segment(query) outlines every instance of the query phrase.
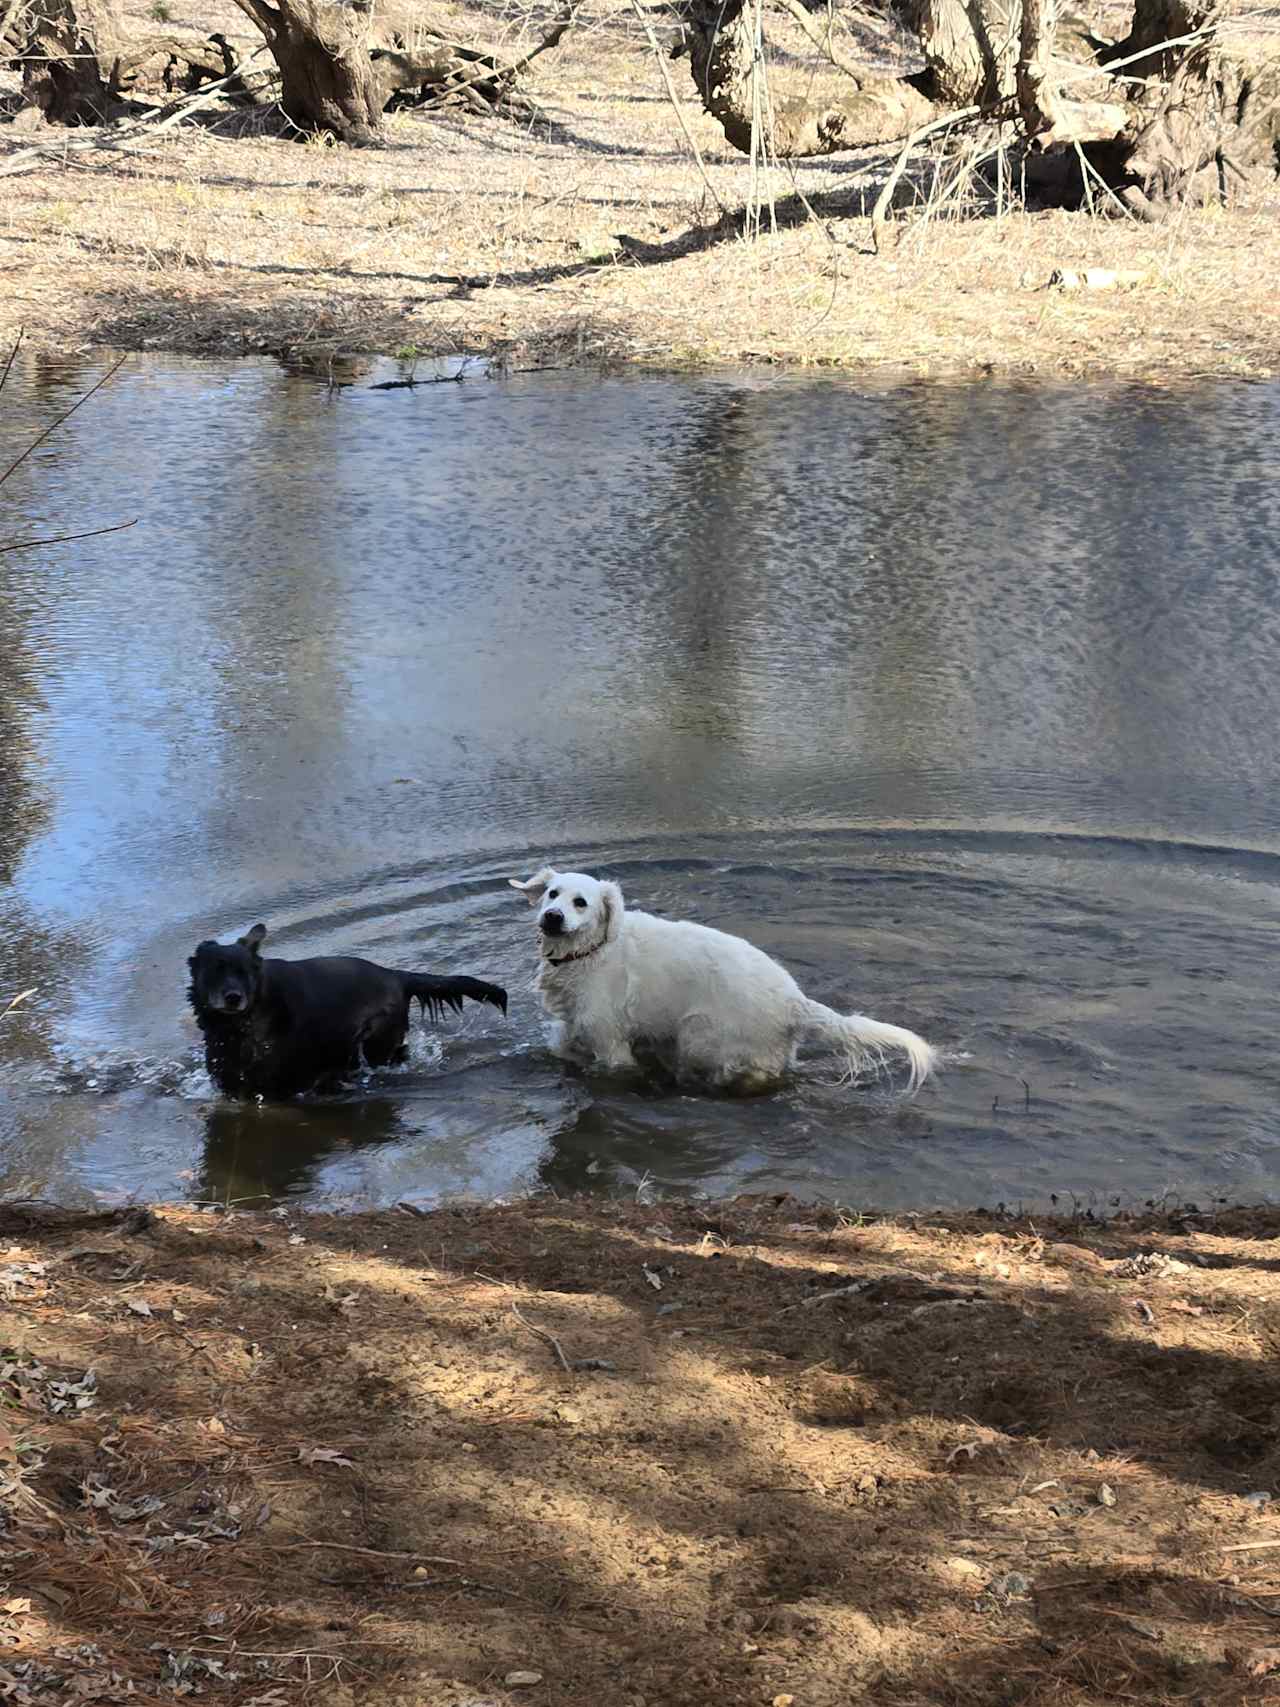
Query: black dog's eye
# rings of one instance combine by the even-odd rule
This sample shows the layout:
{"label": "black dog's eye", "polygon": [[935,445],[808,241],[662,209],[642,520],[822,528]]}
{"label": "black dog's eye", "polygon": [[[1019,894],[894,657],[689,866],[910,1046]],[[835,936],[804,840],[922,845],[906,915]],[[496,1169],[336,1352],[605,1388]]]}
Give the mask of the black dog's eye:
{"label": "black dog's eye", "polygon": [[558,891],[549,891],[549,899],[554,900],[558,897]]}
{"label": "black dog's eye", "polygon": [[585,910],[587,903],[583,897],[576,897],[574,901],[575,907]]}

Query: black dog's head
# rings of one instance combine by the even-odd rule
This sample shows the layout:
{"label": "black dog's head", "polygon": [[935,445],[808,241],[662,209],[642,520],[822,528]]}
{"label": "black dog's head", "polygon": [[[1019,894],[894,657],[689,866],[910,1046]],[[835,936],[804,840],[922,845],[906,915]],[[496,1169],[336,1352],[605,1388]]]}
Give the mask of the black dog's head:
{"label": "black dog's head", "polygon": [[266,933],[266,925],[258,924],[232,945],[223,945],[213,940],[201,942],[188,962],[191,974],[190,1001],[198,1014],[239,1018],[251,1012],[261,990],[263,970],[260,948]]}

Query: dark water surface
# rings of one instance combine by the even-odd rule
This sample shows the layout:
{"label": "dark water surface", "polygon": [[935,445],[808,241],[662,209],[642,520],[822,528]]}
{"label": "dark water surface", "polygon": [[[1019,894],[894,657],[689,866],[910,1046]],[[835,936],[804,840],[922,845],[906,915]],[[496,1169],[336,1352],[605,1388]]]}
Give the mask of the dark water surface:
{"label": "dark water surface", "polygon": [[[0,1024],[0,1189],[63,1199],[284,1194],[362,1204],[533,1188],[792,1189],[889,1206],[1165,1193],[1252,1199],[1280,1196],[1280,389],[1223,387],[1178,397],[1124,387],[1055,391],[913,385],[870,392],[800,379],[553,376],[340,396],[264,362],[214,366],[137,358],[0,488],[0,542],[140,516],[132,532],[0,558],[0,999],[36,987]],[[528,913],[504,881],[549,859],[616,875],[634,903],[741,932],[785,960],[814,997],[914,1026],[953,1056],[945,1075],[911,1104],[807,1074],[776,1096],[742,1103],[604,1085],[568,1073],[547,1054],[533,994]],[[185,958],[199,937],[240,932],[262,917],[277,953],[358,952],[399,965],[464,970],[509,983],[511,1020],[477,1009],[416,1043],[413,1063],[324,1102],[236,1108],[211,1094],[184,1005]],[[103,370],[97,360],[17,371],[0,401],[0,467]]]}

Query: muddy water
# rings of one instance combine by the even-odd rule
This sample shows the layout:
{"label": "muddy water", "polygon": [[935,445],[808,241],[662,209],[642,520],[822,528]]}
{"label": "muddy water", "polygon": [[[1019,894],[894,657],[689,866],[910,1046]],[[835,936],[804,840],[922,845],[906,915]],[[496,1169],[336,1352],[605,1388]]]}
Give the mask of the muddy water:
{"label": "muddy water", "polygon": [[[552,1188],[791,1189],[884,1205],[1180,1195],[1258,1199],[1280,1193],[1276,976],[1280,921],[1280,389],[1224,388],[1177,397],[1131,389],[855,388],[796,379],[536,377],[404,391],[327,390],[268,363],[210,366],[137,358],[0,488],[0,541],[139,517],[131,532],[0,557],[0,992],[35,991],[0,1023],[0,1188],[72,1201],[179,1195],[226,1201],[267,1193],[358,1204]],[[616,875],[635,904],[740,931],[785,960],[815,997],[914,1026],[949,1050],[948,1071],[915,1102],[834,1088],[820,1070],[745,1104],[592,1082],[549,1057],[532,995],[528,913],[504,882],[549,858]],[[262,917],[278,953],[360,952],[394,964],[475,972],[510,984],[511,1019],[478,1009],[417,1040],[411,1066],[290,1107],[233,1106],[211,1093],[184,1005],[185,956],[204,935],[237,933]],[[20,371],[0,399],[0,451],[19,448],[102,371],[96,360]]]}

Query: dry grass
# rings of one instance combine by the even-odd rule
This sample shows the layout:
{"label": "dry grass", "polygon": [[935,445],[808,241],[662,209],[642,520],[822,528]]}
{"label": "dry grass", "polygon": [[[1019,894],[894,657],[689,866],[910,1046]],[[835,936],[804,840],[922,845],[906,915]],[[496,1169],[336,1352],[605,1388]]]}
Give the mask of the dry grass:
{"label": "dry grass", "polygon": [[[871,253],[868,215],[875,185],[865,158],[838,157],[768,174],[779,228],[749,245],[720,223],[717,201],[738,210],[749,196],[750,168],[696,105],[685,61],[671,67],[689,127],[706,161],[705,180],[682,139],[656,64],[629,9],[599,12],[538,65],[529,87],[553,122],[528,126],[447,112],[394,117],[386,149],[358,152],[266,134],[262,122],[222,111],[175,131],[143,154],[85,152],[9,181],[0,210],[0,336],[25,323],[32,343],[63,347],[96,344],[226,355],[266,351],[324,359],[334,352],[507,353],[516,365],[604,356],[654,362],[757,360],[944,371],[1146,374],[1269,373],[1280,360],[1280,304],[1273,284],[1280,210],[1273,196],[1246,210],[1190,212],[1161,229],[1059,214],[916,224],[888,257]],[[1057,266],[1140,269],[1148,282],[1132,292],[1062,296],[1046,287]],[[519,37],[503,14],[455,5],[428,14],[461,38],[518,51]],[[779,93],[835,75],[777,24]],[[252,46],[225,0],[216,0],[205,20]],[[160,27],[140,5],[129,20],[139,35]],[[1249,20],[1264,42],[1274,13]]]}

